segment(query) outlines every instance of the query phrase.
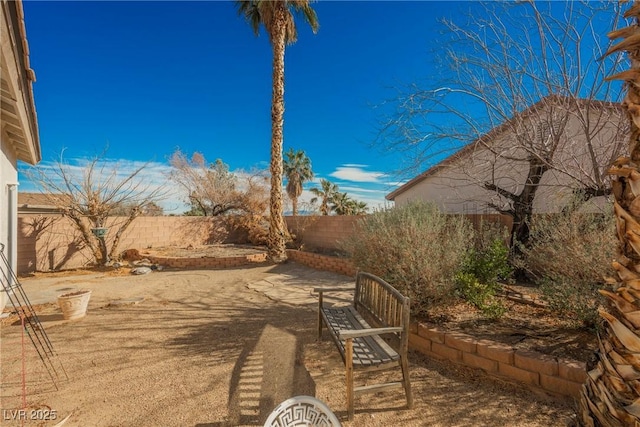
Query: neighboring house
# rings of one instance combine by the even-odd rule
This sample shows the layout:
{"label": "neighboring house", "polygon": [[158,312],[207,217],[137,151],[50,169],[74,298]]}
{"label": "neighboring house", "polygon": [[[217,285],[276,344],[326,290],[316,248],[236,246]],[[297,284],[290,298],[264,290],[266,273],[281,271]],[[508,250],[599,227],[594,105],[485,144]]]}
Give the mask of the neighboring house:
{"label": "neighboring house", "polygon": [[[0,0],[0,141],[1,145],[0,166],[0,242],[4,247],[4,255],[8,259],[10,268],[15,272],[17,264],[17,211],[18,177],[17,162],[22,161],[35,166],[41,159],[41,155],[32,84],[35,80],[35,75],[29,64],[29,53],[25,29],[22,1]],[[0,279],[4,285],[11,285],[11,274],[4,263],[0,263],[1,274]],[[7,303],[7,295],[0,291],[0,312]]]}
{"label": "neighboring house", "polygon": [[[396,206],[401,206],[412,200],[434,201],[443,211],[450,213],[479,214],[509,213],[513,208],[513,200],[505,194],[521,194],[530,175],[531,158],[547,149],[552,151],[551,162],[540,162],[554,165],[551,169],[542,174],[533,203],[533,213],[559,212],[566,205],[575,189],[583,188],[593,192],[601,192],[610,188],[610,182],[606,172],[613,160],[627,152],[628,128],[628,119],[621,104],[597,101],[578,100],[550,95],[464,147],[456,153],[407,182],[386,196],[387,200],[394,201]],[[590,203],[603,204],[607,200],[606,196],[591,198]]]}
{"label": "neighboring house", "polygon": [[53,195],[41,193],[19,192],[18,195],[18,215],[27,214],[44,214],[48,215],[55,214],[61,215],[61,211],[54,203],[56,199]]}

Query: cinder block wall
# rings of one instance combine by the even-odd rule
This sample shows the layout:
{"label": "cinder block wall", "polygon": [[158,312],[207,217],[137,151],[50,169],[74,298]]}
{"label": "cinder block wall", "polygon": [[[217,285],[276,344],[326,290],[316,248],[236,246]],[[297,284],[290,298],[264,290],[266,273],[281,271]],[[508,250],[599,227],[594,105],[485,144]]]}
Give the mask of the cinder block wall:
{"label": "cinder block wall", "polygon": [[[93,260],[90,250],[84,246],[77,231],[69,220],[59,215],[46,216],[24,214],[18,218],[18,260],[17,273],[21,274],[37,271],[46,271],[77,268],[91,264]],[[233,239],[224,223],[219,218],[205,217],[182,217],[161,216],[157,217],[137,217],[121,237],[118,253],[130,248],[141,249],[153,247],[177,245],[175,246],[200,245],[225,242]],[[126,218],[116,217],[110,219],[107,225],[110,229],[106,239],[113,241],[117,228]]]}
{"label": "cinder block wall", "polygon": [[340,250],[340,241],[354,233],[356,229],[356,225],[361,216],[339,216],[301,216],[295,217],[291,216],[285,217],[286,222],[290,232],[296,236],[298,241],[302,243],[304,249]]}
{"label": "cinder block wall", "polygon": [[443,328],[418,323],[412,325],[409,341],[410,348],[434,358],[448,361],[482,370],[489,375],[517,382],[532,388],[553,394],[575,398],[579,398],[582,385],[586,379],[586,369],[584,363],[573,360],[558,359],[552,356],[530,351],[518,350],[508,345],[486,340],[478,340],[471,336],[456,332],[448,332]]}
{"label": "cinder block wall", "polygon": [[355,277],[357,270],[350,259],[326,256],[314,253],[295,250],[287,250],[287,254],[289,259],[300,264],[320,270],[329,271],[352,277]]}

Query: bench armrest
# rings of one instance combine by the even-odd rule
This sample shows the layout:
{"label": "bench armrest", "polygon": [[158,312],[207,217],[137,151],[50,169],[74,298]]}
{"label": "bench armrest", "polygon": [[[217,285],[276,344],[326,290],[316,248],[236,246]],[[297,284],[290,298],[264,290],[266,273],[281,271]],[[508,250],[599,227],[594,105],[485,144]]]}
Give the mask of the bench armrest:
{"label": "bench armrest", "polygon": [[402,332],[406,329],[402,327],[382,327],[380,328],[370,328],[366,329],[350,330],[338,331],[338,335],[340,339],[345,339],[384,334]]}
{"label": "bench armrest", "polygon": [[320,288],[315,288],[314,287],[313,292],[317,293],[330,292],[348,291],[352,291],[356,288],[352,287],[337,287],[333,288],[323,287],[318,287]]}

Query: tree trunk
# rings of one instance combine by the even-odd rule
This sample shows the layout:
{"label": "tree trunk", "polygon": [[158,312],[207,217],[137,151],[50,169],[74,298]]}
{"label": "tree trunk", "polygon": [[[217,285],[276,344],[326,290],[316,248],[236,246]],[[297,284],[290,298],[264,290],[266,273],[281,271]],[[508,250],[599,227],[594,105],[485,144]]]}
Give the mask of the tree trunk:
{"label": "tree trunk", "polygon": [[292,204],[292,210],[293,216],[297,216],[298,211],[297,209],[298,199],[297,197],[293,197],[291,198]]}
{"label": "tree trunk", "polygon": [[284,2],[278,1],[275,13],[272,39],[273,53],[273,81],[271,115],[272,119],[271,157],[270,165],[271,179],[270,204],[270,215],[268,245],[268,252],[270,260],[277,263],[286,262],[285,235],[283,212],[283,197],[282,193],[283,173],[283,132],[284,110],[284,70],[286,9]]}
{"label": "tree trunk", "polygon": [[494,206],[501,214],[511,215],[513,223],[510,238],[510,244],[512,255],[520,253],[521,247],[528,245],[529,235],[529,226],[533,211],[533,205],[536,193],[544,174],[549,168],[548,164],[536,159],[530,159],[527,179],[522,190],[518,195],[497,186],[496,184],[487,182],[483,185],[488,190],[497,192],[500,196],[510,199],[513,207],[507,210],[501,210],[498,206]]}
{"label": "tree trunk", "polygon": [[513,228],[511,234],[511,247],[515,254],[519,253],[520,249],[519,245],[527,246],[529,240],[530,224],[533,211],[533,205],[536,193],[544,174],[549,168],[539,160],[531,160],[529,166],[529,170],[526,182],[522,191],[514,200]]}
{"label": "tree trunk", "polygon": [[139,207],[135,207],[131,212],[125,223],[118,229],[115,235],[109,255],[109,259],[115,259],[118,255],[117,253],[120,242],[122,235],[128,228],[135,219],[140,215],[141,211]]}
{"label": "tree trunk", "polygon": [[[639,64],[640,42],[627,39],[620,43],[625,43],[635,73],[629,73],[622,79],[628,81],[625,103],[631,123],[630,158],[617,159],[608,173],[616,176],[612,186],[615,199],[616,233],[620,243],[620,255],[614,265],[619,277],[618,283],[608,289],[600,290],[607,299],[606,308],[599,311],[606,323],[599,337],[599,348],[593,364],[587,367],[588,373],[587,380],[582,389],[580,403],[580,422],[586,426],[640,426],[640,307],[640,208],[640,169],[640,130],[633,119],[640,108],[640,89]],[[636,0],[629,15],[636,18],[636,22],[623,37],[637,37],[637,19],[640,8],[640,1]]]}

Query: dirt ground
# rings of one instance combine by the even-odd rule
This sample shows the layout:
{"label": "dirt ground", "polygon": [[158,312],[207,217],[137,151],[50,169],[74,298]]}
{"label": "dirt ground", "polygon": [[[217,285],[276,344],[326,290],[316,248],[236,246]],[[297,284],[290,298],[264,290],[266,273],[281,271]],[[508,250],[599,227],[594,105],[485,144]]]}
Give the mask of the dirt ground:
{"label": "dirt ground", "polygon": [[[54,426],[70,414],[65,426],[127,427],[186,426],[201,427],[262,425],[275,405],[294,395],[313,395],[327,404],[349,426],[567,426],[574,415],[573,403],[543,395],[464,369],[411,354],[410,367],[415,406],[407,411],[403,393],[394,391],[357,398],[355,421],[346,421],[344,370],[338,352],[330,340],[316,342],[316,306],[312,303],[285,303],[257,290],[255,283],[267,284],[273,278],[312,287],[318,283],[344,282],[345,277],[288,263],[280,266],[266,265],[228,270],[160,271],[141,276],[98,274],[24,278],[20,281],[25,289],[41,288],[40,295],[83,287],[93,291],[87,316],[77,321],[64,321],[56,305],[43,303],[40,318],[69,380],[59,380],[57,390],[27,337],[24,345],[19,323],[0,328],[1,360],[0,425],[15,426],[24,424],[15,417],[26,399],[26,418],[56,414],[53,421],[27,420],[24,425]],[[144,297],[139,304],[109,305],[115,300]],[[23,359],[26,372],[26,387],[23,394]],[[377,377],[397,373],[371,373]]]}

